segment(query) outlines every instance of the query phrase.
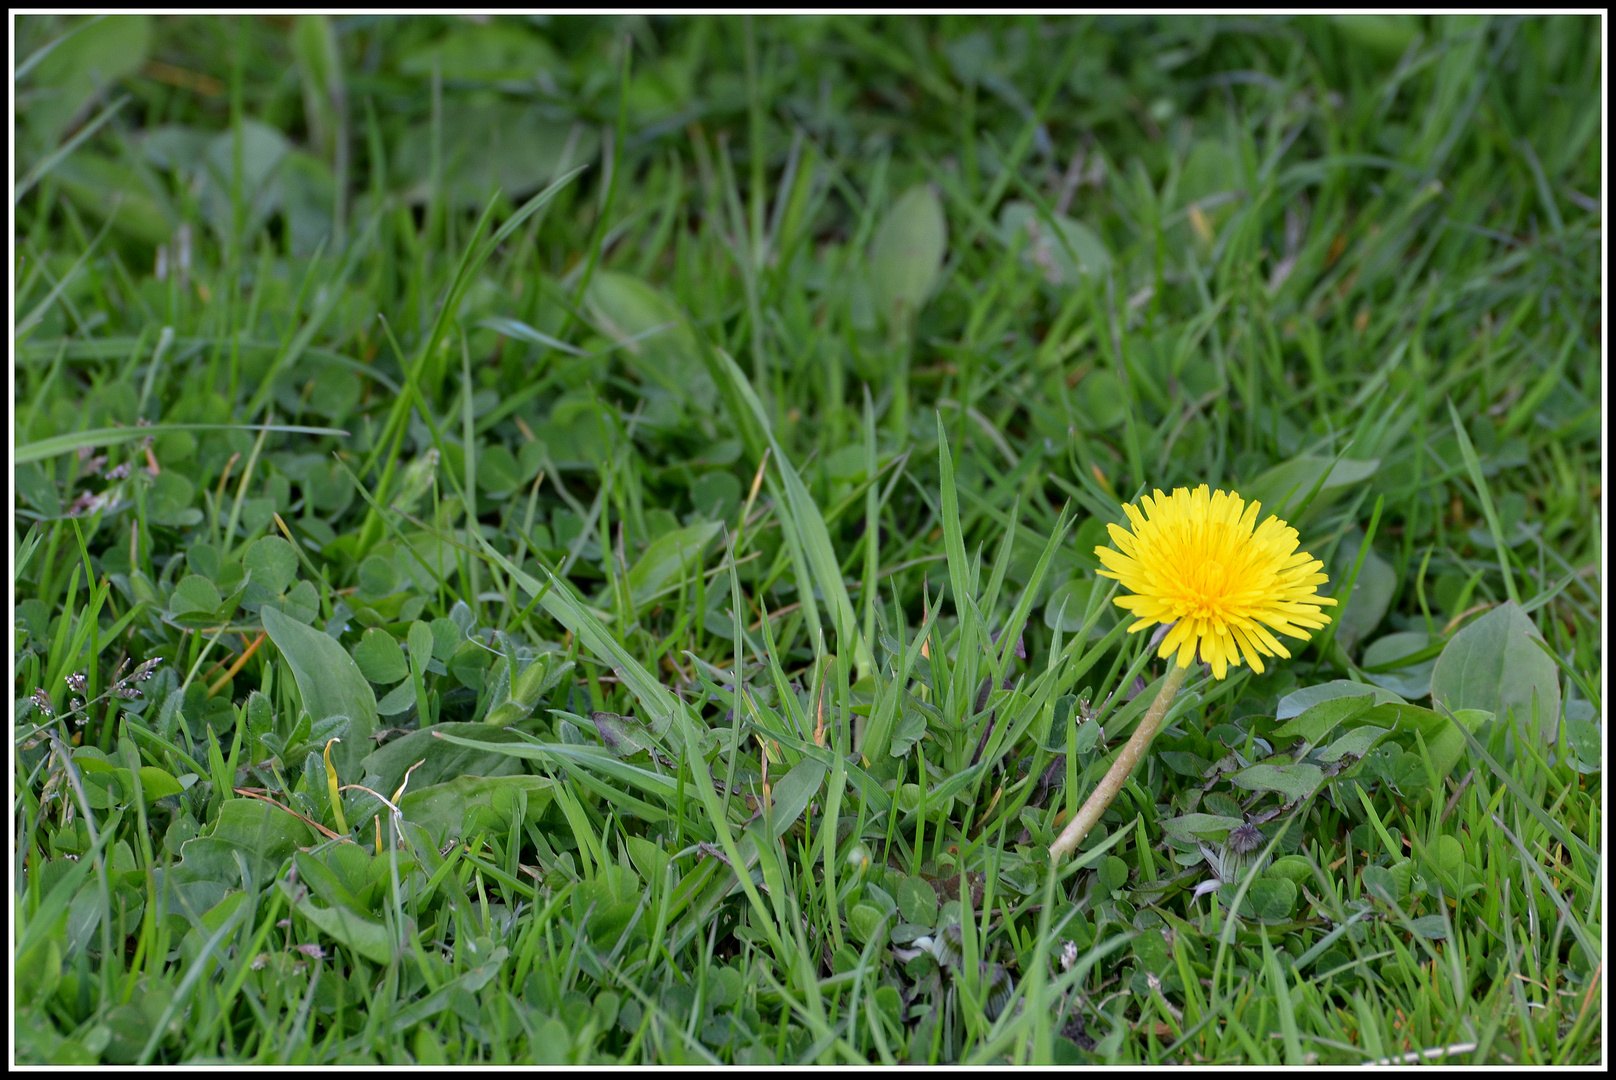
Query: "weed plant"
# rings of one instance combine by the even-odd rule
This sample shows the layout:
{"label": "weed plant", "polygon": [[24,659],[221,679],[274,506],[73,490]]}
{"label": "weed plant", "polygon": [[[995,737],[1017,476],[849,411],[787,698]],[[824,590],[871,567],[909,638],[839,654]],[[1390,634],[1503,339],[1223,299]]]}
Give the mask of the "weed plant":
{"label": "weed plant", "polygon": [[[13,1055],[25,1063],[1363,1063],[1592,1063],[1602,1061],[1602,26],[1596,17],[431,18],[15,17]],[[1163,665],[1119,616],[1093,550],[1139,493],[1202,484],[1239,491],[1296,524],[1342,606],[1293,661],[1215,681],[1198,668],[1144,762],[1076,855],[1052,866],[1047,848],[1150,702]]]}

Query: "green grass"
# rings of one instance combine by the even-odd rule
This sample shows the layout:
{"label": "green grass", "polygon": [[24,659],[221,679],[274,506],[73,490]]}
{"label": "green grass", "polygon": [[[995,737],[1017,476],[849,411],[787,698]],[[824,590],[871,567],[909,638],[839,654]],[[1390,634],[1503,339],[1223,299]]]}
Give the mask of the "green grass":
{"label": "green grass", "polygon": [[[1600,27],[1592,18],[740,19],[115,18],[102,22],[18,18],[14,530],[15,1044],[18,1062],[1324,1062],[1591,1063],[1603,1060]],[[1238,490],[1291,520],[1345,602],[1330,630],[1267,673],[1193,674],[1173,718],[1079,855],[1052,870],[1046,848],[1143,711],[1163,667],[1118,617],[1091,551],[1138,493],[1204,483]]]}

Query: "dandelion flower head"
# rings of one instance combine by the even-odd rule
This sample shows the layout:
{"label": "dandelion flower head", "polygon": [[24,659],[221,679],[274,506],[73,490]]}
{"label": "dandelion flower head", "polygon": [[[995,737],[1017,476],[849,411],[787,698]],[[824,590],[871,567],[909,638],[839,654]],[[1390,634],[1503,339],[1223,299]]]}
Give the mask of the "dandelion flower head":
{"label": "dandelion flower head", "polygon": [[1157,654],[1165,658],[1176,651],[1178,666],[1187,667],[1198,653],[1219,680],[1244,659],[1258,673],[1264,670],[1263,656],[1291,656],[1274,633],[1304,640],[1329,621],[1319,605],[1336,605],[1336,599],[1318,596],[1316,587],[1328,581],[1320,561],[1297,549],[1298,531],[1273,515],[1257,525],[1260,504],[1226,491],[1211,492],[1204,483],[1193,491],[1177,487],[1169,497],[1158,490],[1140,500],[1143,510],[1125,504],[1132,532],[1112,523],[1108,530],[1116,549],[1101,546],[1094,550],[1105,568],[1098,573],[1118,581],[1132,593],[1114,601],[1137,618],[1130,633],[1158,624],[1172,624]]}

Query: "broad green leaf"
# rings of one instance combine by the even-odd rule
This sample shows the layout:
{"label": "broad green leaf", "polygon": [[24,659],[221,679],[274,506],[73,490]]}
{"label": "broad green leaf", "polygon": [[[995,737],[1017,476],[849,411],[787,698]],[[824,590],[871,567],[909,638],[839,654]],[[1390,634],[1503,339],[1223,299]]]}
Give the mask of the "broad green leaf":
{"label": "broad green leaf", "polygon": [[361,762],[366,785],[390,797],[402,782],[407,771],[418,761],[423,763],[410,776],[409,791],[417,790],[464,775],[493,777],[522,772],[519,760],[487,747],[469,747],[433,737],[438,732],[472,735],[482,742],[498,744],[522,741],[518,734],[478,723],[439,723],[411,732],[369,753]]}
{"label": "broad green leaf", "polygon": [[1203,813],[1191,813],[1161,821],[1161,827],[1172,836],[1187,841],[1204,838],[1222,841],[1229,831],[1240,826],[1244,820],[1239,818]]}
{"label": "broad green leaf", "polygon": [[385,685],[394,684],[408,676],[409,668],[402,649],[395,638],[385,630],[373,627],[367,630],[353,650],[353,658],[360,671],[369,682]]}
{"label": "broad green leaf", "polygon": [[693,563],[698,564],[702,552],[723,526],[715,521],[685,527],[664,534],[651,542],[644,553],[627,574],[627,584],[636,605],[644,604],[668,585],[673,584]]}
{"label": "broad green leaf", "polygon": [[[1240,906],[1240,913],[1243,917],[1274,921],[1282,920],[1288,917],[1294,909],[1298,894],[1298,886],[1286,877],[1277,879],[1265,877],[1252,882]],[[1232,905],[1238,889],[1236,884],[1230,883],[1220,887],[1218,895],[1221,902]]]}
{"label": "broad green leaf", "polygon": [[1440,734],[1448,727],[1450,722],[1446,716],[1432,710],[1406,703],[1389,702],[1378,704],[1363,714],[1363,718],[1366,723],[1382,725],[1407,734],[1417,731],[1428,740]]}
{"label": "broad green leaf", "polygon": [[1158,753],[1159,758],[1171,769],[1180,775],[1198,778],[1204,777],[1211,764],[1208,760],[1190,752],[1165,750]]}
{"label": "broad green leaf", "polygon": [[1424,631],[1401,631],[1381,637],[1366,647],[1363,654],[1362,661],[1364,667],[1375,667],[1393,664],[1398,660],[1416,654],[1427,647],[1428,638]]}
{"label": "broad green leaf", "polygon": [[1346,680],[1335,680],[1330,682],[1302,688],[1282,697],[1278,703],[1275,717],[1282,721],[1292,719],[1320,702],[1343,697],[1370,696],[1376,705],[1387,702],[1406,703],[1399,695],[1375,686]]}
{"label": "broad green leaf", "polygon": [[[102,893],[95,882],[89,882],[82,888],[69,907],[63,953],[70,957],[83,953],[101,925],[103,912],[110,907],[114,914],[119,906],[139,904],[143,915],[144,905],[128,886],[112,885],[108,897],[111,905],[103,906]],[[122,941],[133,926],[116,927],[114,922],[111,935],[113,941]]]}
{"label": "broad green leaf", "polygon": [[1053,215],[1053,221],[1060,234],[1055,236],[1035,206],[1022,200],[1007,203],[1000,215],[1000,225],[1006,244],[1011,243],[1016,232],[1023,231],[1029,235],[1022,251],[1022,261],[1038,269],[1049,284],[1057,286],[1075,286],[1081,276],[1102,276],[1109,270],[1112,260],[1102,240],[1087,226],[1064,215]]}
{"label": "broad green leaf", "polygon": [[13,468],[14,483],[17,493],[24,498],[29,506],[46,518],[57,517],[61,512],[60,491],[54,479],[47,477],[36,461]]}
{"label": "broad green leaf", "polygon": [[495,808],[496,795],[504,803],[516,789],[528,792],[527,815],[534,822],[549,803],[556,782],[546,777],[524,774],[497,777],[465,776],[423,788],[408,790],[399,804],[405,820],[421,826],[439,843],[461,836],[466,814],[476,806]]}
{"label": "broad green leaf", "polygon": [[317,591],[311,582],[301,579],[281,599],[270,599],[263,602],[261,611],[270,610],[282,613],[288,617],[305,626],[311,625],[319,613],[319,597]]}
{"label": "broad green leaf", "polygon": [[661,845],[643,837],[630,835],[626,839],[627,848],[631,858],[642,877],[648,881],[662,881],[666,867],[671,860],[672,853],[668,851]]}
{"label": "broad green leaf", "polygon": [[[306,896],[294,901],[297,912],[327,936],[349,950],[375,963],[384,965],[390,963],[394,955],[394,943],[384,925],[365,918],[345,907],[319,907]],[[276,883],[290,896],[293,889],[284,882]]]}
{"label": "broad green leaf", "polygon": [[142,766],[140,770],[140,778],[143,795],[146,801],[152,802],[165,797],[180,794],[184,789],[169,772],[154,766]]}
{"label": "broad green leaf", "polygon": [[112,772],[116,770],[116,766],[97,748],[93,746],[79,746],[73,750],[73,760],[80,770],[85,773],[96,772]]}
{"label": "broad green leaf", "polygon": [[1095,431],[1108,430],[1120,424],[1127,418],[1129,397],[1127,391],[1115,373],[1109,370],[1093,370],[1083,378],[1076,389],[1074,400],[1077,410]]}
{"label": "broad green leaf", "polygon": [[1284,879],[1299,883],[1311,881],[1314,875],[1314,869],[1307,857],[1300,855],[1289,855],[1275,859],[1265,872],[1264,876],[1276,879]]}
{"label": "broad green leaf", "polygon": [[540,32],[519,22],[491,21],[483,24],[456,24],[444,35],[409,48],[399,62],[399,71],[418,78],[430,78],[435,68],[444,80],[492,82],[532,80],[540,72],[565,70],[565,62]]}
{"label": "broad green leaf", "polygon": [[1336,29],[1351,45],[1365,48],[1388,60],[1394,60],[1403,54],[1411,43],[1420,36],[1419,22],[1415,17],[1405,14],[1354,14],[1332,14],[1329,19]]}
{"label": "broad green leaf", "polygon": [[246,207],[243,236],[250,236],[263,226],[272,212],[280,209],[285,188],[276,180],[293,147],[281,130],[247,116],[239,123],[239,132],[232,130],[221,131],[210,139],[204,153],[205,167],[199,171],[202,177],[200,201],[203,213],[222,244],[229,241],[236,227],[232,189],[239,168],[240,188]]}
{"label": "broad green leaf", "polygon": [[[41,58],[30,73],[26,108],[18,101],[18,118],[26,123],[29,133],[42,144],[52,145],[93,97],[141,68],[149,49],[153,19],[147,14],[121,14],[89,21]],[[20,153],[23,139],[18,137]]]}
{"label": "broad green leaf", "polygon": [[1396,868],[1391,868],[1375,865],[1364,866],[1360,876],[1364,887],[1373,896],[1387,903],[1396,903],[1406,890],[1409,875],[1398,873]]}
{"label": "broad green leaf", "polygon": [[1429,639],[1424,631],[1406,631],[1386,635],[1373,642],[1364,650],[1361,663],[1364,668],[1390,667],[1386,672],[1365,671],[1365,677],[1375,684],[1412,700],[1428,696],[1436,657],[1431,657],[1417,662],[1398,664],[1404,657],[1416,656],[1427,647]]}
{"label": "broad green leaf", "polygon": [[[1358,641],[1373,631],[1385,616],[1397,586],[1396,574],[1391,566],[1371,545],[1364,553],[1364,559],[1351,594],[1336,610],[1333,616],[1337,623],[1336,639],[1349,653]],[[1341,581],[1349,574],[1363,539],[1362,532],[1347,533],[1338,549],[1332,580]]]}
{"label": "broad green leaf", "polygon": [[1466,865],[1464,846],[1459,839],[1450,835],[1440,835],[1430,849],[1431,859],[1442,872],[1454,876],[1459,875]]}
{"label": "broad green leaf", "polygon": [[[1209,136],[1205,136],[1196,140],[1188,150],[1179,176],[1176,195],[1182,204],[1196,203],[1216,195],[1234,193],[1241,185],[1241,165],[1235,150],[1224,140]],[[1203,210],[1214,224],[1231,214],[1233,209],[1227,202],[1220,205],[1205,206]]]}
{"label": "broad green leaf", "polygon": [[479,487],[491,496],[504,496],[522,484],[520,468],[514,456],[502,445],[494,444],[481,451],[478,456],[476,481]]}
{"label": "broad green leaf", "polygon": [[906,922],[925,927],[935,926],[938,915],[939,903],[935,888],[922,877],[903,877],[896,887],[895,898],[900,913]]}
{"label": "broad green leaf", "polygon": [[334,638],[267,606],[261,612],[265,630],[292,670],[305,710],[316,726],[326,719],[342,715],[347,721],[334,732],[344,740],[333,748],[333,760],[344,778],[350,780],[357,776],[361,760],[369,751],[370,739],[376,728],[376,702],[373,691],[354,661]]}
{"label": "broad green leaf", "polygon": [[[553,118],[537,103],[491,95],[481,97],[457,94],[445,100],[445,114],[441,132],[442,194],[459,209],[478,209],[497,191],[518,200],[561,177],[566,169],[588,163],[599,153],[598,128]],[[408,125],[397,140],[387,175],[400,178],[403,197],[416,205],[433,197],[432,170],[433,133],[429,123]],[[529,81],[537,69],[531,68],[518,78]]]}
{"label": "broad green leaf", "polygon": [[1601,770],[1603,741],[1600,727],[1592,720],[1579,717],[1570,717],[1567,721],[1567,740],[1578,762],[1583,768],[1578,771],[1597,772]]}
{"label": "broad green leaf", "polygon": [[312,466],[304,477],[303,486],[313,509],[328,515],[338,514],[354,500],[354,491],[350,473],[342,468],[337,461]]}
{"label": "broad green leaf", "polygon": [[891,918],[878,907],[868,903],[857,903],[848,911],[848,929],[853,940],[867,946],[873,941],[878,948],[891,928]]}
{"label": "broad green leaf", "polygon": [[234,888],[241,883],[241,863],[245,864],[260,889],[277,874],[282,863],[300,847],[306,847],[315,841],[314,833],[298,817],[258,799],[232,798],[223,803],[211,833],[186,841],[181,849],[181,862],[174,868],[177,878],[187,881],[209,880]]}
{"label": "broad green leaf", "polygon": [[188,526],[198,524],[202,519],[201,511],[191,504],[195,496],[195,488],[191,481],[174,469],[162,471],[153,483],[147,498],[148,511],[153,521],[169,526]]}
{"label": "broad green leaf", "polygon": [[[452,656],[459,643],[459,630],[449,619],[436,619],[431,624],[418,620],[412,622],[408,634],[408,644],[411,657],[418,661],[423,670],[428,662],[435,658],[445,660]],[[440,648],[440,636],[445,646]]]}
{"label": "broad green leaf", "polygon": [[1412,919],[1410,924],[1416,934],[1421,937],[1430,940],[1444,940],[1447,936],[1447,921],[1439,914],[1434,914],[1419,917]]}
{"label": "broad green leaf", "polygon": [[[344,907],[361,916],[368,915],[368,908],[344,882],[352,875],[345,874],[340,878],[332,867],[341,865],[345,858],[358,857],[357,862],[366,858],[366,853],[356,844],[338,844],[321,852],[325,861],[309,853],[299,851],[293,855],[294,868],[300,883],[308,885],[317,897],[334,907]],[[360,891],[366,891],[361,884]]]}
{"label": "broad green leaf", "polygon": [[772,786],[772,822],[773,834],[778,839],[804,812],[824,781],[827,769],[823,763],[814,759],[803,759]]}
{"label": "broad green leaf", "polygon": [[601,270],[593,277],[586,300],[592,317],[609,336],[624,347],[639,372],[676,396],[687,398],[702,409],[710,409],[716,401],[716,387],[702,359],[697,340],[680,308],[657,288],[623,273]]}
{"label": "broad green leaf", "polygon": [[892,731],[890,739],[889,756],[895,758],[904,756],[927,732],[927,716],[915,698],[906,690],[901,690],[898,722]]}
{"label": "broad green leaf", "polygon": [[940,200],[928,185],[920,184],[905,191],[887,213],[876,233],[870,249],[870,275],[876,306],[890,324],[900,324],[914,317],[927,301],[936,285],[947,246],[947,225]]}
{"label": "broad green leaf", "polygon": [[213,544],[206,542],[197,542],[187,550],[185,564],[190,572],[201,576],[216,583],[220,581],[221,569],[221,562],[218,550]]}
{"label": "broad green leaf", "polygon": [[1363,726],[1355,729],[1331,742],[1329,746],[1318,752],[1318,758],[1328,764],[1339,760],[1345,756],[1362,757],[1385,735],[1390,731],[1387,727]]}
{"label": "broad green leaf", "polygon": [[373,554],[364,558],[358,569],[360,595],[368,597],[379,598],[392,594],[398,587],[398,576],[396,568],[391,560]]}
{"label": "broad green leaf", "polygon": [[1411,749],[1415,746],[1414,733],[1418,732],[1425,743],[1439,776],[1447,776],[1462,758],[1465,740],[1459,725],[1470,732],[1494,714],[1482,710],[1462,709],[1453,711],[1453,720],[1435,711],[1403,703],[1379,704],[1364,715],[1365,719],[1375,724],[1392,726],[1396,734],[1403,736],[1400,740]]}
{"label": "broad green leaf", "polygon": [[1314,792],[1323,781],[1323,771],[1316,766],[1306,763],[1275,765],[1264,762],[1253,765],[1229,776],[1229,780],[1236,785],[1249,790],[1278,792],[1285,796],[1287,802],[1296,802]]}
{"label": "broad green leaf", "polygon": [[1323,476],[1318,493],[1310,505],[1310,512],[1315,512],[1331,504],[1352,485],[1366,480],[1378,470],[1379,459],[1357,460],[1344,458],[1332,464],[1333,459],[1314,455],[1302,455],[1268,469],[1254,480],[1239,485],[1240,492],[1248,499],[1262,503],[1261,521],[1274,514],[1283,519],[1306,499]]}
{"label": "broad green leaf", "polygon": [[[1053,590],[1044,607],[1044,624],[1051,629],[1060,628],[1064,634],[1075,633],[1082,628],[1090,597],[1099,582],[1082,578],[1074,578]],[[1088,633],[1089,640],[1102,635],[1116,623],[1116,609],[1110,605],[1103,605]],[[1099,590],[1102,594],[1110,588],[1109,582]]]}
{"label": "broad green leaf", "polygon": [[413,685],[409,682],[401,682],[381,698],[377,704],[377,711],[379,716],[389,717],[405,713],[417,703]]}
{"label": "broad green leaf", "polygon": [[1501,718],[1512,716],[1518,730],[1524,730],[1531,721],[1535,694],[1539,737],[1551,741],[1557,733],[1561,700],[1556,663],[1532,640],[1540,637],[1528,615],[1512,600],[1495,608],[1454,635],[1441,654],[1432,675],[1432,701],[1450,710],[1475,709],[1490,712]]}
{"label": "broad green leaf", "polygon": [[658,742],[645,726],[631,718],[603,711],[594,711],[591,716],[594,727],[603,744],[616,755],[626,757],[655,747],[660,749]]}
{"label": "broad green leaf", "polygon": [[175,617],[188,616],[203,618],[212,616],[220,610],[223,600],[213,582],[197,574],[190,574],[179,582],[170,598],[170,611]]}
{"label": "broad green leaf", "polygon": [[1130,870],[1125,860],[1115,856],[1106,856],[1097,866],[1097,884],[1107,892],[1114,893],[1126,887]]}
{"label": "broad green leaf", "polygon": [[1311,706],[1283,725],[1273,733],[1276,738],[1300,737],[1312,745],[1318,745],[1327,734],[1337,726],[1353,719],[1370,709],[1375,702],[1369,693],[1358,695],[1327,699]]}
{"label": "broad green leaf", "polygon": [[226,924],[234,913],[248,903],[249,897],[245,892],[231,892],[200,914],[200,918],[193,923],[200,929],[207,931],[213,931]]}
{"label": "broad green leaf", "polygon": [[704,474],[690,484],[690,496],[693,505],[708,519],[716,521],[730,518],[742,506],[743,496],[741,483],[733,473],[726,471],[712,471]]}

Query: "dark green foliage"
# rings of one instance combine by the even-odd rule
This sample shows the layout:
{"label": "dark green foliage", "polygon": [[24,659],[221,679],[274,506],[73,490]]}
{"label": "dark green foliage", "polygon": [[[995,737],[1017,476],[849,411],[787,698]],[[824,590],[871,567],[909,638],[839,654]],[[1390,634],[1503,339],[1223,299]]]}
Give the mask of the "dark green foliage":
{"label": "dark green foliage", "polygon": [[[1125,1063],[1598,1062],[1602,1013],[1601,37],[1593,17],[364,17],[18,17],[14,526],[15,1016],[20,1063]],[[1342,603],[1329,629],[1266,672],[1194,673],[1153,749],[1075,858],[1052,870],[1046,849],[1150,702],[1164,671],[1115,608],[1093,552],[1140,492],[1204,483],[1238,490],[1296,525]]]}

